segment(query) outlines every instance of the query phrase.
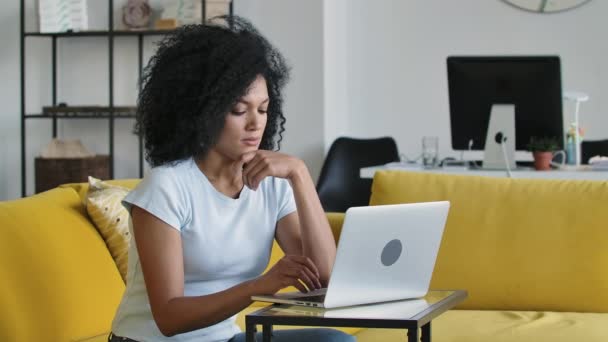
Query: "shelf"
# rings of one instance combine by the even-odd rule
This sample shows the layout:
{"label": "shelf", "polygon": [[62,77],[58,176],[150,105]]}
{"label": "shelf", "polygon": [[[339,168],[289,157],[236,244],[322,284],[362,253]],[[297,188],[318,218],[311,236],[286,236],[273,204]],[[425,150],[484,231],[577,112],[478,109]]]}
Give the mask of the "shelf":
{"label": "shelf", "polygon": [[[43,113],[39,114],[26,114],[24,118],[47,119],[57,118],[66,119],[103,119],[110,118],[110,108],[106,106],[64,106],[47,106],[43,107]],[[112,118],[135,118],[136,107],[132,106],[117,106],[112,108]]]}
{"label": "shelf", "polygon": [[[26,119],[53,119],[54,117],[58,119],[107,119],[111,116],[107,113],[98,115],[93,116],[91,115],[58,115],[52,116],[54,115],[36,114],[28,114],[23,117]],[[114,114],[113,119],[133,119],[137,117],[133,114],[129,115],[120,115]]]}
{"label": "shelf", "polygon": [[25,32],[23,36],[38,37],[72,37],[109,36],[142,36],[161,35],[165,35],[175,30],[117,30],[113,31],[101,30],[97,30],[95,31],[89,31],[67,32],[52,32],[48,33],[34,32]]}
{"label": "shelf", "polygon": [[[31,6],[26,6],[26,0],[17,0],[20,4],[20,45],[21,105],[20,117],[21,123],[21,191],[24,198],[27,194],[27,146],[26,121],[33,119],[49,120],[53,138],[58,137],[58,128],[60,121],[68,119],[102,119],[108,122],[91,122],[88,126],[98,127],[107,124],[109,164],[109,178],[113,178],[115,165],[115,126],[119,120],[114,119],[136,119],[136,106],[126,107],[115,106],[114,89],[115,64],[123,58],[115,55],[115,37],[133,37],[137,48],[138,78],[140,82],[145,65],[144,54],[144,38],[148,35],[152,41],[175,32],[178,29],[153,29],[131,30],[122,28],[116,29],[114,25],[116,13],[113,0],[106,0],[108,12],[106,28],[61,32],[36,32],[37,28],[33,27],[31,31],[26,30],[26,17]],[[107,39],[107,43],[102,44],[103,49],[107,51],[108,99],[99,101],[107,106],[70,106],[59,101],[57,97],[59,81],[61,77],[58,66],[60,58],[64,57],[59,52],[58,40],[78,38],[79,37],[90,39],[96,37]],[[50,49],[51,57],[48,64],[51,76],[51,99],[48,103],[56,104],[52,107],[44,107],[33,112],[26,112],[26,96],[28,92],[25,85],[26,65],[26,47],[41,39],[27,40],[32,37],[51,40]],[[143,178],[144,162],[143,136],[138,135],[139,154],[139,177]],[[206,18],[209,0],[200,0],[202,7],[201,17]],[[234,14],[231,0],[228,9],[228,15]],[[121,122],[120,125],[131,125],[133,122]]]}

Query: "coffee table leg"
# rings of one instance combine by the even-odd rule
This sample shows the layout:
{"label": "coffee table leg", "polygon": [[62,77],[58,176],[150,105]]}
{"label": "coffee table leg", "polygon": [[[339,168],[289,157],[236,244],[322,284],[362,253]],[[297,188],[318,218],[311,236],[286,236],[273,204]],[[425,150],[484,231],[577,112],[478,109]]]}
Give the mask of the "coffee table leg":
{"label": "coffee table leg", "polygon": [[407,336],[408,334],[408,342],[419,342],[418,333],[418,328],[410,328],[412,329],[408,329]]}
{"label": "coffee table leg", "polygon": [[272,330],[272,325],[266,324],[264,325],[263,326],[263,342],[271,342]]}
{"label": "coffee table leg", "polygon": [[431,323],[429,320],[429,322],[421,327],[421,341],[424,342],[431,342]]}
{"label": "coffee table leg", "polygon": [[246,342],[255,342],[256,325],[252,323],[246,318]]}

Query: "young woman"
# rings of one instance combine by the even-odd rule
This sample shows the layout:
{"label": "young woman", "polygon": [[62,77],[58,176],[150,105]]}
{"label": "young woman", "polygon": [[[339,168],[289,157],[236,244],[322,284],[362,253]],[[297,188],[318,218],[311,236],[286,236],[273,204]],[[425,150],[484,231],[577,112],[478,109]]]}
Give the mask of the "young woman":
{"label": "young woman", "polygon": [[[132,244],[130,248],[126,291],[115,316],[109,341],[244,341],[244,335],[235,323],[235,315],[251,304],[251,295],[270,294],[291,285],[304,292],[326,286],[336,253],[333,237],[307,168],[301,160],[273,150],[279,145],[284,124],[281,91],[288,77],[288,69],[280,53],[245,20],[228,16],[219,24],[194,25],[182,28],[161,42],[145,71],[143,88],[138,101],[137,131],[145,137],[146,158],[153,167],[140,184],[123,201],[131,215]],[[332,329],[275,330],[273,341],[355,341],[354,337]],[[286,255],[263,276],[275,238]]]}

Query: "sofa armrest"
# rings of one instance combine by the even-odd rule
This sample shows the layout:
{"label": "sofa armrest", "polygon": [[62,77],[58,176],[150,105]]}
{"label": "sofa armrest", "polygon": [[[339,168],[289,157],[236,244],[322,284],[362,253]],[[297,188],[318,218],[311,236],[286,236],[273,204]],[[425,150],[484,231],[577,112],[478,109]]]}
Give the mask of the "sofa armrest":
{"label": "sofa armrest", "polygon": [[345,213],[337,212],[326,212],[326,215],[328,219],[334,238],[336,242],[339,240],[345,215]]}

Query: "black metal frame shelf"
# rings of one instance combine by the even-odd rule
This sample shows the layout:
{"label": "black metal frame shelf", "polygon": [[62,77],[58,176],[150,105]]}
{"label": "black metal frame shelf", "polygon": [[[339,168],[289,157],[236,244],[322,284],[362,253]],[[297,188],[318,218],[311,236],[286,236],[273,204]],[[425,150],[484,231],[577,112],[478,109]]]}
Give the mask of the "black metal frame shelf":
{"label": "black metal frame shelf", "polygon": [[[22,197],[27,196],[26,167],[26,120],[31,119],[52,119],[52,137],[57,138],[57,121],[65,119],[108,119],[109,153],[110,159],[109,163],[110,177],[114,177],[114,119],[135,119],[134,113],[129,114],[117,113],[114,104],[114,37],[133,37],[137,38],[139,79],[141,79],[143,68],[143,43],[146,36],[166,35],[174,30],[114,30],[114,5],[113,0],[108,0],[108,30],[75,31],[42,33],[43,32],[25,32],[25,0],[20,0],[20,39],[21,109],[21,159]],[[96,37],[105,37],[108,41],[108,83],[109,93],[107,110],[97,115],[91,115],[91,113],[65,113],[61,112],[47,113],[26,113],[25,104],[26,104],[25,61],[26,37],[49,38],[52,42],[52,73],[51,77],[52,106],[58,108],[57,97],[57,42],[59,38]],[[143,139],[139,135],[139,178],[143,177]],[[207,4],[206,0],[200,0],[202,4],[201,9],[202,18],[206,18],[205,12]],[[233,15],[233,1],[229,2],[229,15]],[[141,82],[139,82],[139,90],[141,90]]]}
{"label": "black metal frame shelf", "polygon": [[34,37],[85,37],[96,36],[105,37],[109,35],[120,36],[142,36],[161,35],[165,35],[172,32],[174,30],[115,30],[111,31],[105,30],[93,30],[91,31],[82,31],[54,32],[45,33],[39,32],[25,32],[24,35]]}
{"label": "black metal frame shelf", "polygon": [[[58,115],[36,114],[26,114],[24,118],[37,119],[108,119],[111,115],[108,113],[102,113],[104,114],[94,115],[77,114],[73,115]],[[113,115],[114,119],[133,119],[137,117],[133,114],[127,115]]]}
{"label": "black metal frame shelf", "polygon": [[64,104],[60,104],[59,106],[44,106],[42,115],[62,117],[88,117],[109,116],[111,111],[115,117],[121,117],[130,116],[134,117],[136,110],[136,106],[116,106],[111,108],[103,106],[68,106]]}

